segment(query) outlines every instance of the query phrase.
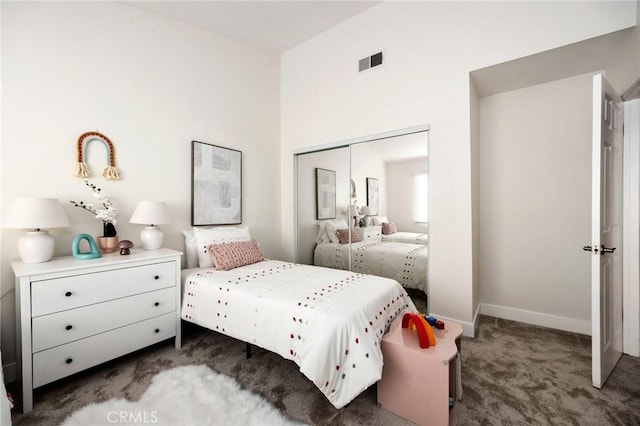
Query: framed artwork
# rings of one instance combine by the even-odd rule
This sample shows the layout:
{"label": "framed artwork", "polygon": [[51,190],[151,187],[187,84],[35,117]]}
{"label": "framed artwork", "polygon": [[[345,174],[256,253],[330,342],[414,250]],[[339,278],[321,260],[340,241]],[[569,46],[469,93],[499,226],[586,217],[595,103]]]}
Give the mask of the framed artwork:
{"label": "framed artwork", "polygon": [[336,218],[336,172],[334,171],[320,168],[316,168],[316,190],[317,220],[332,219]]}
{"label": "framed artwork", "polygon": [[370,208],[371,212],[370,215],[375,215],[379,214],[379,183],[377,178],[372,178],[366,177],[367,197],[367,204]]}
{"label": "framed artwork", "polygon": [[192,216],[191,221],[192,226],[238,224],[242,224],[242,155],[241,151],[192,140],[192,174],[191,197],[192,201],[191,212]]}

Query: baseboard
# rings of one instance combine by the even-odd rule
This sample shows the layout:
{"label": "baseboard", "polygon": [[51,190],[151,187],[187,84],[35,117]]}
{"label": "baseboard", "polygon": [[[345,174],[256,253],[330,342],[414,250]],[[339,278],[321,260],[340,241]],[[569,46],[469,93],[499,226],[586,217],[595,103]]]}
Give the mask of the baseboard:
{"label": "baseboard", "polygon": [[455,319],[439,315],[432,313],[434,317],[445,322],[445,328],[447,321],[451,321],[459,323],[462,327],[463,331],[463,336],[472,338],[475,337],[475,325],[476,321],[475,317],[473,323],[465,322]]}
{"label": "baseboard", "polygon": [[12,383],[16,381],[17,381],[17,366],[16,362],[12,362],[2,366],[4,378],[5,383]]}
{"label": "baseboard", "polygon": [[481,303],[479,311],[481,315],[486,315],[508,320],[516,321],[539,326],[588,335],[591,335],[591,321],[579,320],[574,318],[564,317],[533,311],[524,310],[515,308]]}

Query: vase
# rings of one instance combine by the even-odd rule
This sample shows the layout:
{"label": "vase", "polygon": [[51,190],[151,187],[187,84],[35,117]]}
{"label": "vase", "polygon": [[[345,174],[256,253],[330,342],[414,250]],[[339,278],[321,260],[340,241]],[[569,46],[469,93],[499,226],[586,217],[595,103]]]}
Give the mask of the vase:
{"label": "vase", "polygon": [[97,238],[97,243],[99,248],[102,253],[112,253],[118,250],[118,245],[119,239],[117,236],[111,237],[101,237],[103,236]]}

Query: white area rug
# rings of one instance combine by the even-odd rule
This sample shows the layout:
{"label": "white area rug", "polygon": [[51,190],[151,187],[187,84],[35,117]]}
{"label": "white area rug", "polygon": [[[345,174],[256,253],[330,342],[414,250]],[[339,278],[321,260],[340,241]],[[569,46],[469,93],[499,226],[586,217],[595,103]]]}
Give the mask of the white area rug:
{"label": "white area rug", "polygon": [[113,399],[102,403],[88,405],[77,411],[66,419],[62,426],[92,426],[121,424],[134,425],[198,426],[207,425],[300,425],[283,416],[278,410],[262,397],[241,388],[233,378],[217,373],[203,365],[198,366],[184,366],[161,372],[154,377],[150,386],[144,393],[139,401],[133,402],[122,399]]}

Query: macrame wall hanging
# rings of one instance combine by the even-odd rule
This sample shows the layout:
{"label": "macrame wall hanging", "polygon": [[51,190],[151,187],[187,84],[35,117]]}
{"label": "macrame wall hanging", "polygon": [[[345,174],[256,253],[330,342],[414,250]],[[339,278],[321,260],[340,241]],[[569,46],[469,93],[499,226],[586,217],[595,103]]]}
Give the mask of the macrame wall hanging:
{"label": "macrame wall hanging", "polygon": [[113,144],[106,136],[98,132],[93,132],[91,131],[83,133],[78,139],[77,144],[77,161],[74,169],[73,176],[84,178],[89,177],[90,173],[86,161],[86,153],[85,155],[86,146],[91,142],[95,140],[101,141],[105,146],[108,152],[108,165],[103,171],[102,176],[108,180],[119,180],[120,178],[119,173],[115,165],[115,153]]}

